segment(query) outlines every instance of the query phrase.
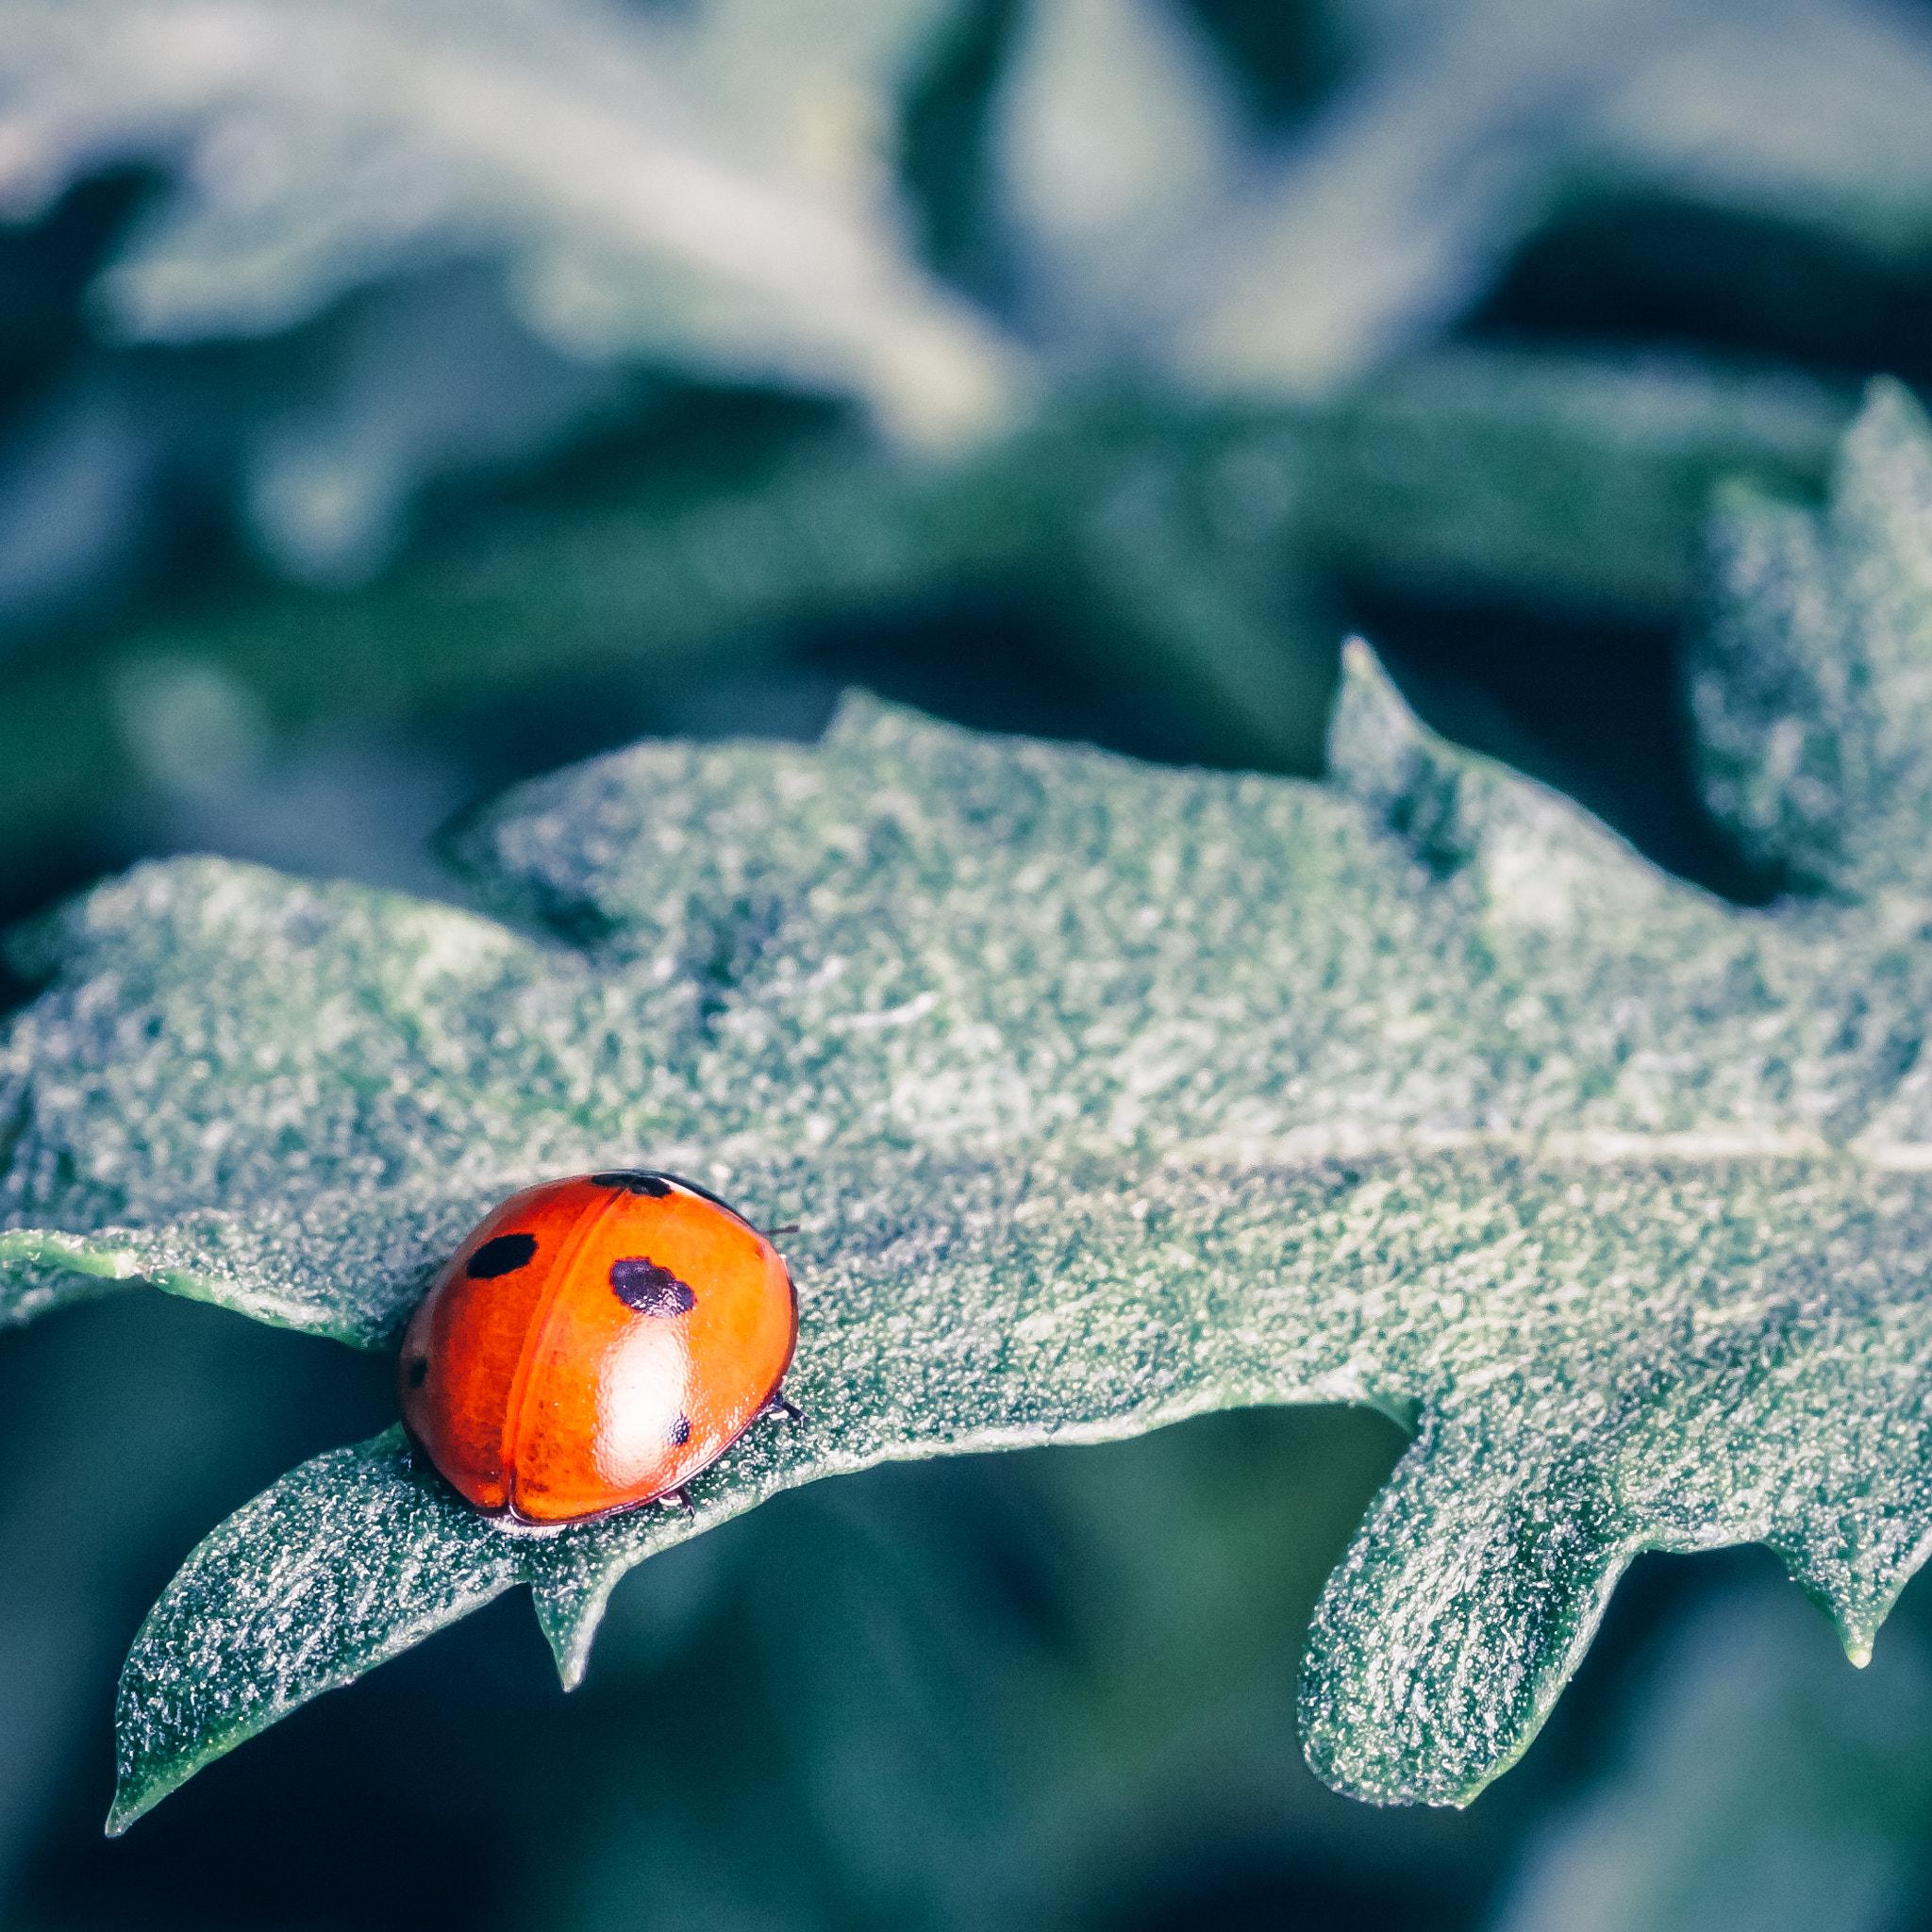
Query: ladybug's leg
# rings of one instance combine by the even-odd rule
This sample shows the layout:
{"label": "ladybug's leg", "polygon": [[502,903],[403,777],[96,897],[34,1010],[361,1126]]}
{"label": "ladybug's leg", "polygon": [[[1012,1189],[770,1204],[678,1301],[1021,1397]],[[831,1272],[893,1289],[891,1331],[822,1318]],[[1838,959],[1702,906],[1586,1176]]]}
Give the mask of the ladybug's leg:
{"label": "ladybug's leg", "polygon": [[784,1395],[782,1388],[773,1393],[754,1418],[754,1422],[782,1413],[795,1425],[802,1425],[806,1420],[805,1411]]}
{"label": "ladybug's leg", "polygon": [[689,1521],[695,1522],[696,1510],[687,1487],[680,1487],[664,1492],[653,1500],[666,1507],[681,1509]]}

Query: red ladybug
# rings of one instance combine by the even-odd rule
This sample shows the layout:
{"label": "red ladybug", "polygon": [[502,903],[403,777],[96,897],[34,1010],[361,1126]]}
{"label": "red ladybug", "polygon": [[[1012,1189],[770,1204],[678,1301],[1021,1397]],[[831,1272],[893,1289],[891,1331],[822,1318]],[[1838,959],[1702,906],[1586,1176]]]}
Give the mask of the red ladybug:
{"label": "red ladybug", "polygon": [[790,1407],[778,1391],[795,1347],[798,1305],[788,1269],[771,1242],[727,1205],[696,1185],[666,1174],[622,1170],[545,1182],[510,1196],[468,1237],[412,1316],[403,1345],[398,1373],[405,1425],[442,1475],[479,1510],[524,1523],[550,1524],[593,1518],[672,1495],[688,1506],[681,1486],[719,1457],[762,1411]]}

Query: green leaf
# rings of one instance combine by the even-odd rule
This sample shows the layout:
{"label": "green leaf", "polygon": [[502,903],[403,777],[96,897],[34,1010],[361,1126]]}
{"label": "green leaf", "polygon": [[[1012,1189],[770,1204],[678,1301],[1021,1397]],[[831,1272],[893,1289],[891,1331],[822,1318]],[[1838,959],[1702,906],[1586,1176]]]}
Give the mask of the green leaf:
{"label": "green leaf", "polygon": [[[649,743],[525,787],[464,828],[453,853],[509,924],[207,859],[144,868],[70,907],[25,949],[59,976],[6,1044],[7,1211],[20,1295],[47,1300],[49,1257],[152,1278],[268,1319],[379,1344],[482,1207],[535,1176],[643,1159],[698,1175],[760,1216],[793,1221],[803,1325],[792,1384],[810,1426],[755,1431],[696,1485],[701,1524],[796,1483],[892,1458],[1129,1435],[1208,1409],[1303,1400],[1374,1403],[1417,1433],[1317,1610],[1301,1706],[1310,1760],[1336,1787],[1379,1802],[1466,1803],[1528,1745],[1635,1552],[1768,1541],[1860,1657],[1931,1536],[1932,1079],[1916,1066],[1932,976],[1932,906],[1909,885],[1928,808],[1910,765],[1843,791],[1844,826],[1883,822],[1837,896],[1747,912],[1664,876],[1568,801],[1432,737],[1357,644],[1332,726],[1328,785],[1146,767],[1091,751],[975,736],[854,698],[819,748]],[[264,1716],[351,1674],[529,1571],[531,1543],[421,1499],[332,1524],[338,1489],[368,1498],[383,1448],[291,1478],[313,1503],[248,1511],[192,1559],[169,1604],[240,1604],[187,1670],[176,1607],[136,1646],[123,1714],[149,1793]],[[1846,446],[1827,528],[1858,530],[1865,589],[1889,572],[1907,613],[1915,556],[1870,523],[1890,465],[1927,461],[1924,425],[1882,390]],[[609,1584],[669,1527],[628,1521],[572,1532],[538,1599],[568,1676],[579,1668]],[[1908,706],[1932,648],[1932,625],[1862,658],[1867,722]],[[312,1541],[273,1526],[313,1509]]]}
{"label": "green leaf", "polygon": [[[772,658],[777,639],[870,611],[975,599],[991,584],[1030,602],[1052,585],[1066,650],[1087,654],[1091,675],[1164,721],[1180,752],[1291,772],[1317,768],[1338,626],[1321,620],[1324,577],[1412,596],[1530,606],[1622,623],[1674,622],[1692,589],[1701,523],[1713,482],[1737,471],[1781,493],[1820,489],[1853,399],[1799,375],[1701,363],[1459,348],[1394,370],[1324,408],[1244,413],[1079,405],[952,466],[910,466],[841,435],[719,475],[718,435],[700,437],[645,486],[598,507],[499,516],[482,539],[444,544],[353,594],[279,590],[64,654],[13,684],[0,718],[0,839],[21,846],[103,811],[158,775],[152,740],[166,718],[138,697],[161,674],[215,680],[290,739],[344,715],[383,733],[441,724],[452,709],[585,677],[634,675],[658,688]],[[219,761],[192,741],[162,763],[218,780]]]}
{"label": "green leaf", "polygon": [[1784,868],[1804,890],[1861,897],[1932,887],[1932,860],[1923,837],[1932,775],[1932,454],[1920,408],[1901,385],[1880,381],[1846,441],[1829,513],[1822,517],[1736,490],[1711,531],[1717,600],[1691,681],[1707,802],[1756,860]]}
{"label": "green leaf", "polygon": [[1171,358],[1198,382],[1242,394],[1318,390],[1358,374],[1457,319],[1554,214],[1661,203],[1790,225],[1856,259],[1908,264],[1925,245],[1932,158],[1920,134],[1932,107],[1932,43],[1918,17],[1852,0],[1778,0],[1684,13],[1631,0],[1450,0],[1395,33],[1373,8],[1346,9],[1359,37],[1346,76],[1275,155],[1260,157],[1246,193],[1223,201],[1167,268],[1138,291],[1141,316],[1168,326]]}
{"label": "green leaf", "polygon": [[[976,433],[1012,409],[1021,360],[991,328],[922,273],[906,247],[881,154],[894,99],[942,15],[924,0],[807,12],[712,0],[687,19],[567,0],[535,14],[507,0],[396,11],[359,0],[330,0],[301,13],[234,0],[192,13],[149,0],[7,0],[0,8],[0,74],[10,109],[0,208],[26,214],[103,158],[187,163],[183,191],[106,274],[99,291],[102,312],[127,339],[174,341],[283,330],[364,282],[462,256],[500,258],[517,312],[534,334],[582,358],[666,358],[738,380],[776,380],[864,399],[900,435],[941,443]],[[825,93],[798,87],[802,68],[814,73]]]}
{"label": "green leaf", "polygon": [[[1009,34],[949,0],[891,0],[858,9],[714,0],[666,9],[564,0],[535,17],[508,0],[386,10],[364,0],[312,0],[296,14],[262,0],[0,0],[0,216],[29,216],[86,170],[125,162],[176,171],[94,290],[93,317],[124,340],[209,341],[280,334],[265,359],[83,358],[13,456],[14,618],[35,628],[123,580],[140,524],[164,523],[164,487],[133,481],[65,521],[58,553],[31,540],[29,507],[113,453],[131,479],[174,475],[167,450],[220,472],[250,544],[300,581],[361,585],[394,559],[424,489],[520,466],[643,404],[638,371],[860,397],[898,442],[950,448],[1023,416],[1041,390],[1143,388],[1150,368],[1192,395],[1325,398],[1464,318],[1537,232],[1661,201],[1740,238],[1771,224],[1836,265],[1909,284],[1924,246],[1932,49],[1920,24],[1857,0],[1785,0],[1694,21],[1630,0],[1456,0],[1404,34],[1349,6],[1285,32],[1350,48],[1339,84],[1286,145],[1246,127],[1189,10],[1165,0],[1096,0],[1049,8]],[[965,236],[945,248],[984,298],[974,307],[916,260],[893,153],[962,25],[978,76],[947,114],[985,130],[954,152]],[[1182,585],[1173,602],[1212,604],[1213,572]],[[1231,683],[1252,689],[1235,615]]]}
{"label": "green leaf", "polygon": [[[117,1709],[118,1780],[108,1831],[116,1834],[205,1764],[324,1690],[338,1687],[522,1581],[534,1585],[540,1606],[596,1588],[597,1562],[587,1560],[583,1529],[540,1539],[505,1535],[460,1503],[411,1453],[398,1424],[368,1442],[314,1457],[237,1512],[198,1546],[144,1622],[123,1677]],[[662,1514],[636,1517],[594,1534],[600,1557],[620,1548],[633,1563],[679,1533]],[[568,1682],[581,1674],[581,1663],[558,1643]]]}

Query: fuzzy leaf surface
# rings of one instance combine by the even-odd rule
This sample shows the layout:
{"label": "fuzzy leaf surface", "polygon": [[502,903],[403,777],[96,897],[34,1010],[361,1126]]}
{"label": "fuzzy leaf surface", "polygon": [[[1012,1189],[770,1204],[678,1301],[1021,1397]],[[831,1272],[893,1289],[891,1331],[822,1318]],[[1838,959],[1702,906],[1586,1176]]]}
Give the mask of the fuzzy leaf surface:
{"label": "fuzzy leaf surface", "polygon": [[[525,787],[466,826],[453,850],[502,920],[207,859],[151,866],[96,890],[22,946],[55,981],[6,1044],[6,1255],[16,1315],[136,1275],[288,1324],[382,1346],[449,1247],[491,1202],[541,1175],[643,1161],[692,1174],[769,1221],[798,1221],[800,1431],[756,1429],[696,1485],[701,1525],[798,1482],[897,1457],[1128,1435],[1211,1408],[1304,1400],[1374,1403],[1417,1433],[1317,1610],[1301,1711],[1310,1760],[1336,1787],[1379,1802],[1465,1803],[1525,1748],[1587,1644],[1617,1576],[1637,1551],[1768,1541],[1861,1657],[1931,1534],[1932,1079],[1917,1063],[1932,979],[1919,763],[1846,763],[1835,824],[1862,859],[1829,896],[1740,910],[1663,875],[1567,800],[1431,737],[1358,645],[1334,718],[1327,785],[1154,768],[1087,750],[976,736],[855,698],[818,748],[651,742]],[[635,1518],[534,1543],[482,1525],[381,1442],[296,1473],[290,1506],[253,1505],[195,1554],[135,1648],[123,1706],[125,1819],[214,1751],[522,1579],[571,1678],[616,1576],[683,1525]],[[1899,392],[1880,389],[1846,442],[1831,509],[1803,525],[1805,558],[1857,544],[1859,586],[1892,573],[1894,629],[1847,628],[1860,691],[1840,737],[1907,710],[1932,658],[1932,625],[1910,631],[1916,553],[1857,509],[1932,464],[1924,425]],[[1752,635],[1784,638],[1778,608],[1743,581],[1717,633],[1746,692]]]}

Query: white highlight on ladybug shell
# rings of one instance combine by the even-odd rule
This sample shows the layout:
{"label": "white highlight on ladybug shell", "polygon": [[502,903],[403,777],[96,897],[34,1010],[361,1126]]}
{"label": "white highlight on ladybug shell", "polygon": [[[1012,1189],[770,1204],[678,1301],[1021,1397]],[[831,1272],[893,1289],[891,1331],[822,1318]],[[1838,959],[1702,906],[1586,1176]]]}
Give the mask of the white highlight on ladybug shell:
{"label": "white highlight on ladybug shell", "polygon": [[680,1324],[645,1319],[628,1326],[608,1352],[600,1375],[599,1426],[593,1451],[597,1473],[613,1486],[628,1487],[649,1479],[660,1470],[673,1446],[673,1428],[684,1407],[691,1369],[690,1350]]}

